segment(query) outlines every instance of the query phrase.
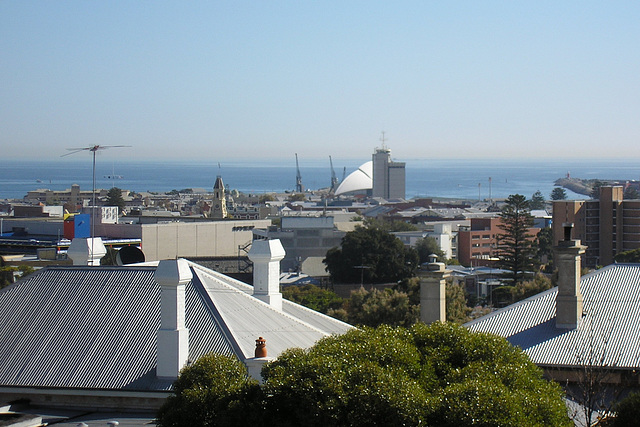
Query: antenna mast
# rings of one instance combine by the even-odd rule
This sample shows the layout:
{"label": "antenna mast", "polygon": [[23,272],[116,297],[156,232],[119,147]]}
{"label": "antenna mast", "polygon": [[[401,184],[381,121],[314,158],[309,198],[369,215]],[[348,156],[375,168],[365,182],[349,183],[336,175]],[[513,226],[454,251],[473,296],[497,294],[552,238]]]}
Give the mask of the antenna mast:
{"label": "antenna mast", "polygon": [[111,148],[132,147],[128,145],[113,145],[109,146],[101,145],[93,145],[93,146],[77,148],[71,148],[67,149],[70,153],[65,154],[60,157],[63,157],[83,151],[87,151],[91,152],[93,156],[92,163],[92,195],[91,218],[90,222],[91,226],[91,236],[90,259],[93,259],[95,231],[95,224],[96,220],[95,218],[96,196],[96,152]]}
{"label": "antenna mast", "polygon": [[381,136],[380,140],[382,143],[382,149],[385,150],[386,148],[385,142],[388,140],[385,137],[385,131],[381,131],[382,136]]}

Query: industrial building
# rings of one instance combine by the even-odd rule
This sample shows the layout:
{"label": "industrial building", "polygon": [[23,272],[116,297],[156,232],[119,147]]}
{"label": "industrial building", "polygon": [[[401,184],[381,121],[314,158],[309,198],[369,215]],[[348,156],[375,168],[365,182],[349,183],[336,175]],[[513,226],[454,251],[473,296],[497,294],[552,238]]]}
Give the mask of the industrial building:
{"label": "industrial building", "polygon": [[274,226],[262,229],[258,228],[253,229],[253,240],[279,239],[287,253],[281,262],[282,272],[295,271],[304,273],[314,277],[324,277],[329,276],[322,261],[326,256],[327,251],[334,247],[339,247],[347,231],[351,231],[357,223],[351,222],[336,222],[334,216],[282,216],[280,228]]}

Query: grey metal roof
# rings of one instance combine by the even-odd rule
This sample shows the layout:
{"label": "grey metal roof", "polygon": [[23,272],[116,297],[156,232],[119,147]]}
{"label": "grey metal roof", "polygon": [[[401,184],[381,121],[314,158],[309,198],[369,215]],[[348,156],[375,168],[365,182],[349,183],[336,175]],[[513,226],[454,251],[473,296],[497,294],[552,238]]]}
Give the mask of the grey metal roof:
{"label": "grey metal roof", "polygon": [[[146,266],[104,267],[48,267],[0,291],[0,386],[144,390],[168,390],[172,381],[157,379],[155,375],[157,356],[157,331],[160,326],[160,287],[154,280],[155,267]],[[266,337],[269,356],[276,356],[288,347],[308,347],[324,336],[347,331],[351,326],[310,310],[302,309],[287,301],[281,313],[248,294],[249,286],[190,262],[194,278],[186,287],[186,325],[189,330],[189,358],[192,362],[205,353],[212,352],[235,355],[241,360],[252,357],[256,339],[260,336]]]}
{"label": "grey metal roof", "polygon": [[254,287],[192,263],[192,270],[204,287],[218,310],[220,316],[233,334],[245,358],[253,357],[256,339],[261,336],[267,340],[268,355],[275,358],[283,351],[292,347],[308,347],[324,336],[343,333],[352,328],[351,325],[283,299],[282,312],[274,309],[267,304],[251,296]]}
{"label": "grey metal roof", "polygon": [[586,365],[606,366],[623,369],[640,368],[640,264],[614,264],[582,277],[581,282],[584,315],[578,328],[571,330],[555,328],[555,303],[557,288],[551,289],[466,324],[473,331],[490,332],[507,338],[511,343],[520,347],[528,354],[534,363],[545,366],[568,367]]}

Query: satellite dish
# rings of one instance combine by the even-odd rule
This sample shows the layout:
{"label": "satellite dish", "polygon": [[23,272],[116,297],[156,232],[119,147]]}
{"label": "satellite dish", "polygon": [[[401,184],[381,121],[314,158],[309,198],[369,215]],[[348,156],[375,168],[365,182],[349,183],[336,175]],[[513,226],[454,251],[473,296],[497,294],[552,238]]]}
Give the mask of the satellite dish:
{"label": "satellite dish", "polygon": [[145,256],[141,249],[135,246],[123,246],[118,252],[116,258],[116,263],[120,266],[138,263],[145,262]]}

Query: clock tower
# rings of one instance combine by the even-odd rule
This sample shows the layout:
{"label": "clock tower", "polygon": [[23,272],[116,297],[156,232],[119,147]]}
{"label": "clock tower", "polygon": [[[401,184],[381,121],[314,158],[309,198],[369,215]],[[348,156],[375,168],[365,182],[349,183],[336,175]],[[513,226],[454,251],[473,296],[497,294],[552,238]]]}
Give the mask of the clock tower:
{"label": "clock tower", "polygon": [[225,188],[221,176],[217,176],[213,189],[213,204],[211,210],[211,218],[220,219],[227,218],[228,215],[226,205]]}

